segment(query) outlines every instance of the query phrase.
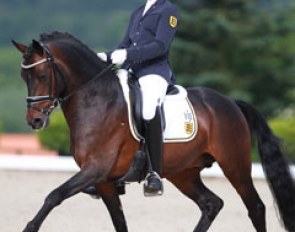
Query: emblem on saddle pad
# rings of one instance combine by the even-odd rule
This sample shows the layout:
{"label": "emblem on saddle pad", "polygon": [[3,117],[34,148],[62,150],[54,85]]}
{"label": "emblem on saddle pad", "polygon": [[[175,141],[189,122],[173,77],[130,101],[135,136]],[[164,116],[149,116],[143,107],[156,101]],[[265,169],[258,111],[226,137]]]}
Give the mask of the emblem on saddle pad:
{"label": "emblem on saddle pad", "polygon": [[190,135],[194,132],[194,123],[192,122],[193,120],[193,116],[191,112],[187,111],[184,114],[185,119],[186,121],[184,123],[185,128],[185,132]]}

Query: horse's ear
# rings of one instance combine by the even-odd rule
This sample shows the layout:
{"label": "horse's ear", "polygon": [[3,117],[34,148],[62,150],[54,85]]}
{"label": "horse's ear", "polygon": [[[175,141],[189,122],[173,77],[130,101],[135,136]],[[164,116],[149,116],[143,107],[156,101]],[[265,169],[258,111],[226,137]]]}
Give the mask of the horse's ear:
{"label": "horse's ear", "polygon": [[38,55],[43,56],[44,50],[40,43],[37,41],[33,39],[32,41],[32,45],[34,50]]}
{"label": "horse's ear", "polygon": [[25,53],[27,49],[27,46],[23,44],[18,43],[13,40],[11,40],[12,44],[22,53]]}

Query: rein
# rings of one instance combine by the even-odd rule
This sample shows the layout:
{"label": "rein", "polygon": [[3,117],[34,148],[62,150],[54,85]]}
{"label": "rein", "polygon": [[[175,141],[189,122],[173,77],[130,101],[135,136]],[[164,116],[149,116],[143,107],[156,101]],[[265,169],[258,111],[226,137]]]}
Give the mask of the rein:
{"label": "rein", "polygon": [[[113,64],[109,64],[109,65],[92,78],[87,82],[70,93],[64,97],[55,97],[51,96],[50,90],[48,95],[40,96],[30,96],[26,98],[28,108],[31,108],[46,115],[47,116],[49,116],[52,111],[60,105],[78,92],[86,87],[92,83],[98,78],[102,76],[102,75],[113,67]],[[51,53],[47,47],[41,42],[39,42],[40,46],[42,47],[45,52],[47,56],[48,57],[31,64],[27,65],[26,65],[22,63],[21,66],[24,69],[29,69],[33,68],[38,65],[48,62],[53,65],[51,65],[51,67],[53,71],[54,78],[56,79],[56,72],[61,73],[59,74],[63,75],[54,61],[54,59]],[[40,103],[43,102],[52,102],[52,106],[44,108],[36,107],[35,104]],[[49,86],[49,91],[51,88],[51,86]]]}
{"label": "rein", "polygon": [[67,100],[79,91],[83,89],[92,83],[98,78],[102,76],[102,75],[113,67],[113,64],[109,64],[108,66],[92,78],[90,78],[92,79],[81,86],[79,87],[75,90],[64,97],[63,98],[59,97],[58,99],[60,104],[61,103],[62,103]]}

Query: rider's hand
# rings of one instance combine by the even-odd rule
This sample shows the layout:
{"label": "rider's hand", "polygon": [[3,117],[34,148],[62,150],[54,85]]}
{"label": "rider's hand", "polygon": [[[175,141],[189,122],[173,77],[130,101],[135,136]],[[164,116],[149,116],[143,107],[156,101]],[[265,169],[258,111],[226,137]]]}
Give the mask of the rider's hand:
{"label": "rider's hand", "polygon": [[122,65],[125,61],[127,57],[127,53],[126,49],[117,49],[119,50],[115,50],[111,55],[111,59],[112,63],[118,65]]}
{"label": "rider's hand", "polygon": [[107,57],[106,53],[97,53],[97,55],[102,61],[107,62]]}

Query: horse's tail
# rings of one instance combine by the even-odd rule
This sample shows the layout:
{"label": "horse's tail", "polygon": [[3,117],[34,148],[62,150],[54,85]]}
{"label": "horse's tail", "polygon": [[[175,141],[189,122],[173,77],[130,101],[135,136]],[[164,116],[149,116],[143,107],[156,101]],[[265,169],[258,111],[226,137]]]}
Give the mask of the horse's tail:
{"label": "horse's tail", "polygon": [[287,230],[291,232],[295,232],[295,184],[292,177],[287,160],[282,152],[280,148],[280,144],[279,140],[272,132],[263,116],[255,109],[250,105],[237,99],[236,103],[244,115],[246,119],[252,134],[256,135],[258,143],[258,148],[261,161],[264,172],[273,195],[276,201],[279,211],[282,220]]}

